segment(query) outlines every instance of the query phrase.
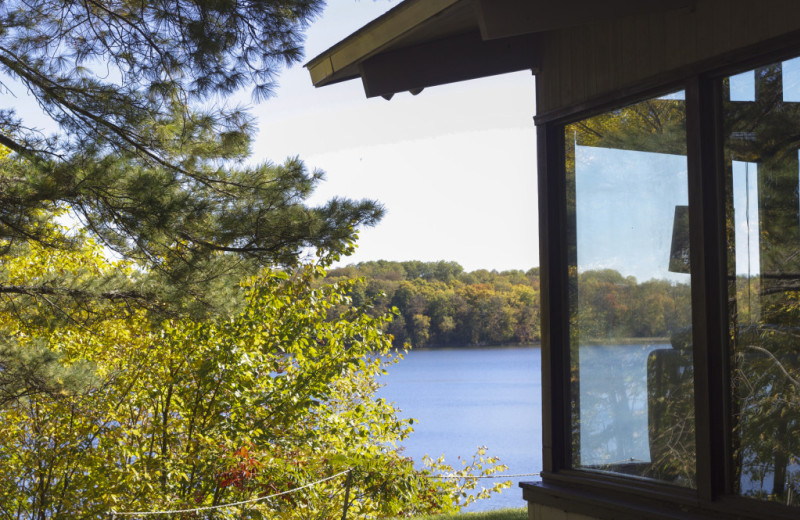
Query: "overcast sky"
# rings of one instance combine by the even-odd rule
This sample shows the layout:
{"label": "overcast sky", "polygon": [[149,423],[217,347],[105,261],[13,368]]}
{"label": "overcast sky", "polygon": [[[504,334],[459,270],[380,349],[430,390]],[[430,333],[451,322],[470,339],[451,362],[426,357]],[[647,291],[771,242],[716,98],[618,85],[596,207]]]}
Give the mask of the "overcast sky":
{"label": "overcast sky", "polygon": [[[376,199],[385,205],[388,214],[377,227],[361,232],[357,253],[342,263],[381,259],[395,260],[456,261],[467,269],[526,269],[538,265],[536,170],[534,81],[530,71],[426,89],[420,95],[398,94],[390,101],[366,98],[359,79],[315,90],[306,69],[298,66],[281,73],[277,96],[255,107],[260,129],[254,149],[255,158],[279,162],[289,156],[300,156],[309,166],[325,170],[327,179],[315,196],[317,202],[335,196]],[[306,62],[398,3],[394,0],[329,0],[329,6],[307,32]]]}

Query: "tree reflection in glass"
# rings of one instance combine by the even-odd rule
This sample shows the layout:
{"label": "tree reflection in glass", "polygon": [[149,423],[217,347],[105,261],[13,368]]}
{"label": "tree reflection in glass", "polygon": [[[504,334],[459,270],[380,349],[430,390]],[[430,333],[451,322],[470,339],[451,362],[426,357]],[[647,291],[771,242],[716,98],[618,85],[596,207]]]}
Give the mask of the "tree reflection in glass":
{"label": "tree reflection in glass", "polygon": [[689,487],[695,486],[695,456],[691,319],[688,255],[688,188],[686,148],[685,108],[682,93],[651,99],[565,126],[570,292],[570,333],[572,467],[655,479]]}
{"label": "tree reflection in glass", "polygon": [[798,200],[798,181],[800,173],[800,62],[792,60],[739,74],[723,80],[725,97],[723,108],[725,139],[724,155],[727,172],[726,218],[728,249],[729,307],[731,324],[734,442],[733,448],[737,490],[742,495],[794,505],[800,504],[800,393],[800,204]]}

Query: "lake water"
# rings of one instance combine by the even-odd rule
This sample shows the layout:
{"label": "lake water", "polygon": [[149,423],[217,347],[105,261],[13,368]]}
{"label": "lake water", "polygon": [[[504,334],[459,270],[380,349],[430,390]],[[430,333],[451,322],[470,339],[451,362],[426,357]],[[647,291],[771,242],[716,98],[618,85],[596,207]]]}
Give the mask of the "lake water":
{"label": "lake water", "polygon": [[[419,462],[425,454],[437,457],[443,453],[447,462],[455,467],[460,466],[459,456],[469,460],[479,445],[488,446],[488,455],[498,456],[509,468],[508,474],[539,473],[542,465],[541,412],[541,371],[540,350],[537,346],[511,348],[480,348],[413,350],[407,353],[404,360],[390,367],[389,374],[380,380],[386,385],[379,391],[379,395],[395,402],[402,411],[400,416],[416,418],[420,423],[414,425],[415,432],[405,442],[405,454]],[[540,480],[536,477],[511,478],[514,486],[488,500],[478,501],[467,509],[472,511],[525,506],[518,482]],[[482,480],[483,487],[490,487],[492,481]]]}

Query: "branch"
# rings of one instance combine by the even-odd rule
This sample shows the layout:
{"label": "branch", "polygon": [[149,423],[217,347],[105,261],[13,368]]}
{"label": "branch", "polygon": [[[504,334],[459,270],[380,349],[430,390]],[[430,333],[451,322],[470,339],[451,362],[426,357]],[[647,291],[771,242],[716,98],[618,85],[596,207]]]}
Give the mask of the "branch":
{"label": "branch", "polygon": [[755,345],[748,345],[747,348],[760,352],[767,355],[777,366],[780,370],[791,383],[800,389],[800,382],[791,375],[784,366],[782,362],[770,351],[763,347]]}
{"label": "branch", "polygon": [[[29,86],[36,86],[52,98],[62,109],[67,109],[88,123],[93,123],[106,128],[119,137],[137,151],[157,164],[169,169],[172,169],[194,178],[192,174],[179,166],[160,156],[144,144],[142,137],[131,132],[108,120],[66,99],[60,91],[65,90],[64,86],[52,79],[44,76],[37,70],[31,67],[8,49],[0,47],[0,63],[4,64],[10,70],[17,74]],[[3,53],[17,61],[12,61],[5,57]]]}
{"label": "branch", "polygon": [[23,294],[31,296],[60,295],[68,296],[74,298],[99,298],[111,301],[128,300],[133,300],[152,301],[156,295],[153,294],[130,290],[126,291],[118,290],[107,291],[98,293],[79,289],[59,288],[48,286],[12,285],[0,285],[0,294]]}

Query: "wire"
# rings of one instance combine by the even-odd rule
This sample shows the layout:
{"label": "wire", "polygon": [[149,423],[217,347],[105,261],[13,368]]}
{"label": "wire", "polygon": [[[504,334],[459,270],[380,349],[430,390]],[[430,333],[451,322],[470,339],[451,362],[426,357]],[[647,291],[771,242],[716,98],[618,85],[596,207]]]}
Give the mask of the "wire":
{"label": "wire", "polygon": [[113,518],[117,516],[141,516],[163,514],[196,513],[202,511],[214,510],[231,507],[239,506],[253,503],[293,493],[339,477],[352,471],[349,469],[331,476],[305,485],[294,489],[267,496],[239,502],[212,506],[207,506],[190,509],[154,511],[126,512],[117,512],[112,510],[110,514]]}
{"label": "wire", "polygon": [[[150,511],[124,512],[111,511],[109,515],[113,518],[117,516],[142,516],[163,514],[163,515],[187,513],[195,513],[203,511],[214,510],[245,505],[254,503],[289,494],[312,487],[349,473],[353,470],[349,469],[331,476],[305,485],[294,489],[259,498],[231,503],[212,506],[206,506],[189,509]],[[495,475],[487,476],[459,475],[450,474],[448,475],[425,475],[424,478],[437,479],[496,479],[535,476],[541,476],[541,473],[527,473],[525,474]]]}
{"label": "wire", "polygon": [[459,479],[490,479],[513,478],[520,477],[537,476],[541,477],[541,472],[537,473],[517,474],[482,476],[464,475],[462,476],[453,474],[439,475],[426,475],[425,478]]}

